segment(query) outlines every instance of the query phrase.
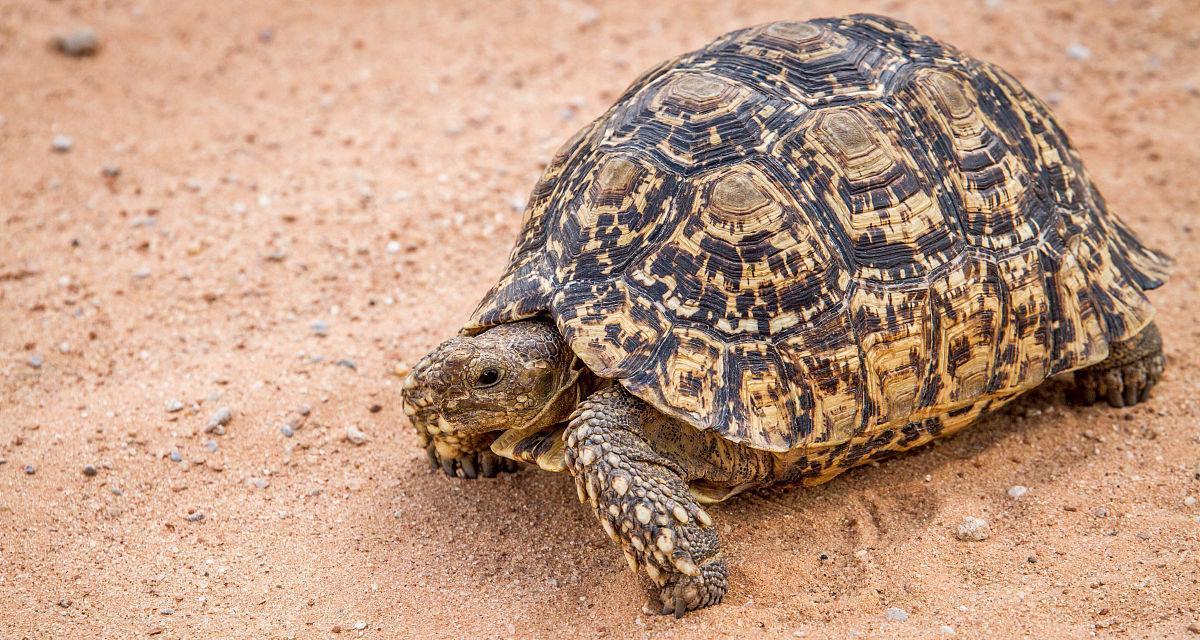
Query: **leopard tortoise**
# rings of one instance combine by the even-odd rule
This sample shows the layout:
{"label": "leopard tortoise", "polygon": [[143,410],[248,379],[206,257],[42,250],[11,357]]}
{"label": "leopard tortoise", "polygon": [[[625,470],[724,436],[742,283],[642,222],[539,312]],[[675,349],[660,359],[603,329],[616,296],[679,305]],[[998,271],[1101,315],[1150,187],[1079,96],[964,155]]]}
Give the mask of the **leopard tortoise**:
{"label": "leopard tortoise", "polygon": [[858,15],[804,22],[779,22],[736,31],[643,73],[610,109],[560,148],[532,193],[510,264],[462,330],[416,364],[403,385],[404,406],[434,466],[460,477],[494,476],[523,462],[572,474],[579,494],[666,614],[718,604],[727,588],[727,570],[712,517],[701,506],[774,483],[819,484],[854,466],[949,435],[1058,373],[1075,370],[1075,395],[1082,404],[1102,399],[1117,407],[1143,402],[1163,370],[1162,344],[1145,291],[1165,282],[1169,260],[1146,247],[1112,214],[1047,107],[1006,72],[883,16]]}

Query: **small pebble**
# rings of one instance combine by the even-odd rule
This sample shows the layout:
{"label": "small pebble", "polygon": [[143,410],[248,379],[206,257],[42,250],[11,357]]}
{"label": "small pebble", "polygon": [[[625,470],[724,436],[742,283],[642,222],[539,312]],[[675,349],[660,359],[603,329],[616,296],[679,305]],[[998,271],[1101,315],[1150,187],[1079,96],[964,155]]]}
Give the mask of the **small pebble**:
{"label": "small pebble", "polygon": [[1184,504],[1189,507],[1193,507],[1197,505],[1197,497],[1189,496],[1184,499]]}
{"label": "small pebble", "polygon": [[340,366],[356,371],[357,366],[354,360],[348,359],[343,358],[336,361],[336,365]]}
{"label": "small pebble", "polygon": [[990,538],[990,528],[988,522],[985,520],[971,516],[966,516],[961,524],[957,528],[955,534],[956,538],[963,541],[982,541]]}
{"label": "small pebble", "polygon": [[109,489],[111,493],[115,496],[123,496],[123,490],[116,486],[110,486]]}
{"label": "small pebble", "polygon": [[73,147],[73,139],[69,136],[60,134],[55,136],[52,141],[52,150],[58,153],[65,153],[70,151]]}
{"label": "small pebble", "polygon": [[325,321],[318,320],[310,323],[310,328],[315,335],[319,337],[325,337],[328,335],[329,327]]}
{"label": "small pebble", "polygon": [[1026,494],[1028,490],[1027,487],[1020,485],[1015,485],[1010,487],[1007,491],[1007,495],[1011,498],[1016,499],[1020,498]]}
{"label": "small pebble", "polygon": [[170,452],[169,459],[173,462],[182,462],[182,456],[180,452],[176,450]]}
{"label": "small pebble", "polygon": [[259,489],[265,489],[269,487],[269,481],[265,479],[261,478],[251,478],[251,484]]}
{"label": "small pebble", "polygon": [[1098,518],[1103,518],[1108,516],[1108,510],[1104,507],[1096,507],[1091,510],[1092,515]]}
{"label": "small pebble", "polygon": [[85,464],[82,469],[82,472],[85,476],[90,477],[96,476],[98,472],[97,468],[91,464]]}
{"label": "small pebble", "polygon": [[284,437],[290,438],[295,435],[295,430],[290,424],[285,424],[281,426],[280,431]]}
{"label": "small pebble", "polygon": [[28,475],[33,475],[36,471],[35,466],[31,464],[24,466],[24,473]]}
{"label": "small pebble", "polygon": [[1187,630],[1193,634],[1200,634],[1200,623],[1193,623],[1188,626]]}
{"label": "small pebble", "polygon": [[899,621],[904,621],[908,620],[908,614],[902,609],[894,607],[886,609],[885,615],[888,620]]}
{"label": "small pebble", "polygon": [[96,31],[90,28],[81,28],[69,33],[55,37],[55,47],[62,53],[74,57],[84,57],[93,55],[98,51],[100,44],[100,39]]}
{"label": "small pebble", "polygon": [[121,168],[115,164],[104,164],[101,169],[101,175],[106,178],[117,178],[121,173]]}
{"label": "small pebble", "polygon": [[170,608],[164,608],[160,609],[160,614],[166,616],[170,616],[174,614],[174,610]]}
{"label": "small pebble", "polygon": [[366,628],[366,622],[360,620],[355,623],[354,628],[357,630],[362,630]]}
{"label": "small pebble", "polygon": [[382,406],[378,404],[371,404],[368,409],[370,413],[378,413],[382,410]]}
{"label": "small pebble", "polygon": [[955,629],[948,625],[942,625],[940,628],[941,633],[945,635],[952,635],[950,636],[956,635]]}
{"label": "small pebble", "polygon": [[39,369],[43,366],[44,362],[44,358],[39,354],[34,354],[29,357],[27,362],[30,367],[34,369]]}
{"label": "small pebble", "polygon": [[358,445],[362,445],[368,441],[368,436],[356,427],[352,425],[346,428],[346,439],[353,444]]}
{"label": "small pebble", "polygon": [[188,514],[184,517],[186,521],[193,522],[197,522],[203,520],[205,516],[203,512],[196,511]]}
{"label": "small pebble", "polygon": [[175,398],[172,398],[167,400],[164,404],[165,411],[169,413],[172,413],[180,411],[184,408],[184,404],[179,400]]}
{"label": "small pebble", "polygon": [[1067,55],[1072,59],[1081,61],[1089,59],[1091,55],[1091,50],[1083,44],[1078,43],[1074,43],[1066,48]]}
{"label": "small pebble", "polygon": [[203,444],[207,451],[211,453],[215,453],[218,449],[218,443],[213,440],[206,440]]}
{"label": "small pebble", "polygon": [[205,432],[220,435],[225,434],[224,426],[231,422],[232,414],[230,407],[220,407],[212,415],[209,420],[206,427]]}
{"label": "small pebble", "polygon": [[401,245],[398,241],[392,240],[387,243],[386,248],[387,253],[392,254],[399,253],[401,249]]}
{"label": "small pebble", "polygon": [[296,412],[305,417],[309,416],[311,412],[311,408],[307,405],[302,405],[296,408]]}

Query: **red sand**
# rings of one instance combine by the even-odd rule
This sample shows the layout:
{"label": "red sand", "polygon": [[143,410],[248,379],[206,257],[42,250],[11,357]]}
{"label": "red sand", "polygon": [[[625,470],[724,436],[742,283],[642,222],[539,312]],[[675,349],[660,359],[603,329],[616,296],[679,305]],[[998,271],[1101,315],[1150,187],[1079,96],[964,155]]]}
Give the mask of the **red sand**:
{"label": "red sand", "polygon": [[[748,23],[844,13],[850,5],[835,2],[605,3],[172,2],[0,2],[0,456],[0,638],[125,637],[495,637],[938,637],[946,624],[964,638],[1181,637],[1198,621],[1198,508],[1183,501],[1200,493],[1197,363],[1195,218],[1200,207],[1200,12],[1186,2],[864,2],[852,9],[889,13],[1005,67],[1053,104],[1113,207],[1150,243],[1179,257],[1174,280],[1154,295],[1167,345],[1169,373],[1149,404],[1127,411],[1066,406],[1057,382],[948,442],[812,489],[745,497],[712,510],[725,539],[733,587],[723,605],[676,620],[639,614],[643,598],[622,557],[575,499],[570,478],[532,471],[494,481],[451,481],[430,472],[400,409],[392,366],[411,361],[457,329],[502,267],[521,217],[515,210],[555,147],[608,104],[645,67]],[[76,25],[94,25],[104,42],[95,58],[69,59],[46,46],[52,36]],[[952,529],[966,514],[988,518],[993,536],[980,543],[957,542]],[[234,411],[223,437],[202,433],[210,414],[223,405]],[[279,429],[305,403],[313,413],[288,440]],[[344,440],[349,425],[370,435],[362,447]],[[56,133],[74,139],[69,153],[50,150]],[[886,620],[888,606],[906,610],[908,621]],[[1087,60],[1066,55],[1072,43],[1090,49]],[[1004,494],[1015,483],[1030,487],[1018,501]],[[317,319],[329,324],[323,339],[309,327]],[[174,397],[187,406],[170,414],[163,404]],[[104,165],[120,166],[120,177],[103,178]]]}

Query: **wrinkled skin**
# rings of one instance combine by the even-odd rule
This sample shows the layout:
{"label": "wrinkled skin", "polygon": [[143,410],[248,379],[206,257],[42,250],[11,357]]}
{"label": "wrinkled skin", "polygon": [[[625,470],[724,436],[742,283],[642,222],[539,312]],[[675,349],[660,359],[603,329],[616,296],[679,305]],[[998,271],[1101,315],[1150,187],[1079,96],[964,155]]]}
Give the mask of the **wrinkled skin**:
{"label": "wrinkled skin", "polygon": [[538,418],[559,423],[569,416],[569,409],[562,415],[542,416],[543,410],[569,381],[569,366],[572,356],[553,326],[547,322],[529,321],[496,327],[477,336],[459,336],[446,341],[417,363],[403,384],[404,410],[418,431],[421,442],[429,454],[431,465],[442,468],[447,475],[469,478],[494,476],[501,471],[515,471],[519,463],[495,455],[488,448],[500,431],[530,425]]}

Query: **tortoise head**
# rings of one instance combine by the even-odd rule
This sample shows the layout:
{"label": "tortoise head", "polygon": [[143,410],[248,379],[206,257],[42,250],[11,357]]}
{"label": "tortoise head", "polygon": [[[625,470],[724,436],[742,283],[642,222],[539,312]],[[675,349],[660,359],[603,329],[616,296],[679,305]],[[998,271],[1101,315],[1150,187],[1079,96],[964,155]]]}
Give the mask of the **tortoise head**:
{"label": "tortoise head", "polygon": [[575,382],[573,354],[552,323],[538,319],[498,325],[476,335],[454,337],[444,342],[416,364],[403,383],[403,406],[429,455],[431,464],[443,468],[447,474],[474,478],[479,471],[488,476],[495,475],[494,470],[515,470],[515,463],[497,458],[487,449],[501,430],[536,428],[565,420],[574,407],[558,401]]}

